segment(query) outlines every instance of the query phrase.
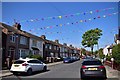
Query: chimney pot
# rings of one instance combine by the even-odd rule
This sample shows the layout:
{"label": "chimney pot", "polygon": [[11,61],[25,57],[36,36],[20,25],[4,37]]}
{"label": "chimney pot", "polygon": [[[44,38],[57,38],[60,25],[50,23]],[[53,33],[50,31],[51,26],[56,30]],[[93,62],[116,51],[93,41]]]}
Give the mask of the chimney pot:
{"label": "chimney pot", "polygon": [[59,40],[55,40],[56,43],[59,43]]}
{"label": "chimney pot", "polygon": [[20,23],[16,23],[13,25],[16,29],[21,30],[21,26]]}
{"label": "chimney pot", "polygon": [[42,40],[43,39],[46,39],[46,36],[45,35],[41,35]]}

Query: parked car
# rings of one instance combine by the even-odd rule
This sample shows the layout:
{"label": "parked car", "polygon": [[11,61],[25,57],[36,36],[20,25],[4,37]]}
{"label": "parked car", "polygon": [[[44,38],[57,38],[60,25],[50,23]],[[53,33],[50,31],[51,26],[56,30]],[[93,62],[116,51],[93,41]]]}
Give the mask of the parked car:
{"label": "parked car", "polygon": [[79,60],[78,58],[74,56],[75,57],[71,57],[71,59],[74,61],[72,62]]}
{"label": "parked car", "polygon": [[80,60],[80,57],[77,57],[77,60]]}
{"label": "parked car", "polygon": [[75,60],[75,58],[74,57],[70,57],[72,62],[76,61]]}
{"label": "parked car", "polygon": [[86,56],[85,59],[95,59],[91,56]]}
{"label": "parked car", "polygon": [[30,58],[26,58],[24,59],[19,59],[14,62],[11,67],[10,71],[14,74],[18,73],[22,73],[23,72],[29,74],[27,75],[31,75],[33,73],[31,72],[38,71],[42,71],[40,70],[46,71],[47,69],[47,65],[41,61],[37,59]]}
{"label": "parked car", "polygon": [[65,63],[69,63],[73,61],[72,60],[71,57],[67,57],[63,59],[64,64]]}
{"label": "parked car", "polygon": [[85,59],[85,56],[82,56],[82,59]]}
{"label": "parked car", "polygon": [[104,66],[101,62],[100,60],[94,59],[87,59],[82,62],[82,66],[80,70],[81,78],[81,79],[90,78],[99,78],[106,79],[107,78],[106,75],[106,70]]}

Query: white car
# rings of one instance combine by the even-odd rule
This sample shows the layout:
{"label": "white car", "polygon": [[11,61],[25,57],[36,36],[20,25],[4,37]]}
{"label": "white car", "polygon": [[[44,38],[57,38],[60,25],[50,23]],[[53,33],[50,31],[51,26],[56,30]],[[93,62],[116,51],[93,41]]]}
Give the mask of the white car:
{"label": "white car", "polygon": [[46,71],[47,69],[47,65],[41,61],[37,59],[29,58],[25,58],[27,59],[19,59],[14,62],[11,67],[10,71],[14,74],[16,74],[18,71],[19,73],[22,72],[20,73],[24,72],[28,74],[29,75],[33,74],[32,73],[32,72],[37,71],[42,71],[40,70]]}

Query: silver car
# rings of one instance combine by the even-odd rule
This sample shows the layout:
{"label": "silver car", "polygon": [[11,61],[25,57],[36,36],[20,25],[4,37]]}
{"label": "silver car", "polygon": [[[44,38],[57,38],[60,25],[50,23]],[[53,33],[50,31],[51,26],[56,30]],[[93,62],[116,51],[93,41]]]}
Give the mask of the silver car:
{"label": "silver car", "polygon": [[46,71],[47,69],[47,65],[41,61],[37,59],[29,58],[25,58],[27,59],[19,59],[15,61],[12,65],[11,69],[10,70],[13,74],[20,73],[28,73],[26,74],[30,75],[33,73],[31,72],[37,71],[41,71],[42,70]]}

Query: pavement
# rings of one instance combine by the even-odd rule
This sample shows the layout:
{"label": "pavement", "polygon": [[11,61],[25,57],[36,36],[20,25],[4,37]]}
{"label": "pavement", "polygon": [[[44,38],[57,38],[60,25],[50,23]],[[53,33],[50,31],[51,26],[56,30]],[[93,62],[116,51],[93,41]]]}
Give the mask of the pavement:
{"label": "pavement", "polygon": [[109,66],[105,65],[107,76],[107,78],[118,78],[120,80],[120,71],[113,69]]}
{"label": "pavement", "polygon": [[[0,78],[12,75],[14,74],[9,71],[11,70],[1,70],[0,73]],[[52,66],[63,63],[63,61],[59,61],[61,62],[56,62],[47,64],[47,66]]]}

